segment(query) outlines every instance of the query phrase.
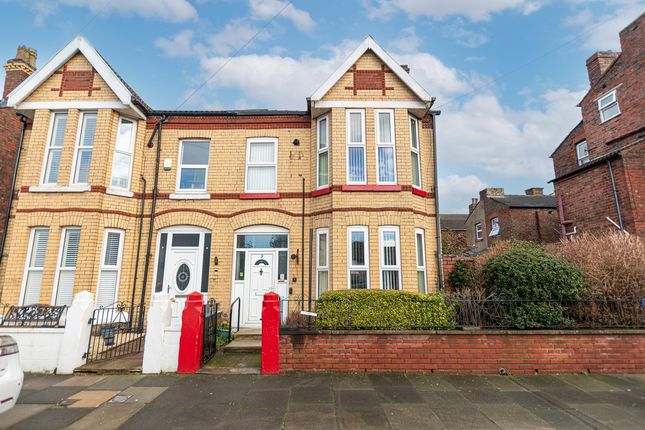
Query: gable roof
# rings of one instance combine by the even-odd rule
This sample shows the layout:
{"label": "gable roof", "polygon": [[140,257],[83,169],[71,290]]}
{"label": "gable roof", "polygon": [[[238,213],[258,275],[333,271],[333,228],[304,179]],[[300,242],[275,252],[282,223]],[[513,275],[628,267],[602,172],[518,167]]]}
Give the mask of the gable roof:
{"label": "gable roof", "polygon": [[504,195],[502,196],[491,196],[490,199],[503,204],[511,208],[557,208],[557,204],[555,196],[549,195]]}
{"label": "gable roof", "polygon": [[[554,154],[568,141],[570,137],[581,129],[583,128],[583,120],[580,120],[579,122],[567,135],[553,151],[549,157],[553,158]],[[584,140],[584,138],[580,141]]]}
{"label": "gable roof", "polygon": [[432,103],[433,99],[394,59],[369,35],[336,70],[313,94],[310,98],[313,102],[321,100],[324,96],[333,86],[352,66],[364,53],[370,50],[382,61],[386,64],[391,71],[402,81],[423,101],[427,103]]}
{"label": "gable roof", "polygon": [[442,230],[461,231],[465,231],[466,227],[465,223],[467,218],[468,218],[469,214],[440,214],[440,222]]}
{"label": "gable roof", "polygon": [[81,36],[77,36],[41,68],[37,70],[7,95],[6,105],[15,108],[23,101],[76,54],[81,53],[108,85],[123,105],[131,108],[135,111],[141,112],[137,105],[145,111],[151,110],[134,91],[115,71],[95,49]]}

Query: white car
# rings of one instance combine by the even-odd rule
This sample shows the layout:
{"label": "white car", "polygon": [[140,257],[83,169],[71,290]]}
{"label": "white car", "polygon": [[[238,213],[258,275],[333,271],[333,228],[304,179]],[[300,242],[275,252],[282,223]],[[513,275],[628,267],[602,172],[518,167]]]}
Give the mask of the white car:
{"label": "white car", "polygon": [[11,336],[5,335],[0,335],[0,414],[10,409],[15,405],[22,388],[24,378],[24,374],[20,365],[18,344]]}

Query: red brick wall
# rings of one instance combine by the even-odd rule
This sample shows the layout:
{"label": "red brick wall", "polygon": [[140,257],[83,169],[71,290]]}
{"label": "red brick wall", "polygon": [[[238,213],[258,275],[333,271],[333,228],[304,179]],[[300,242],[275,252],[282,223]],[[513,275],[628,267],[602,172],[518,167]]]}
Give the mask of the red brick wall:
{"label": "red brick wall", "polygon": [[20,120],[16,115],[14,110],[9,108],[0,108],[0,235],[2,234],[4,219],[7,209],[10,192],[11,183],[16,155],[17,147],[22,126]]}
{"label": "red brick wall", "polygon": [[554,165],[555,177],[558,177],[564,174],[572,171],[580,167],[578,164],[575,145],[584,140],[585,140],[584,127],[582,123],[579,123],[569,134],[551,156]]}
{"label": "red brick wall", "polygon": [[549,373],[645,373],[645,330],[606,330],[602,331],[558,331],[520,332],[516,331],[466,332],[382,332],[378,334],[367,334],[363,332],[325,332],[310,334],[280,334],[280,360],[281,372],[360,372],[377,373],[384,372],[484,374],[497,373],[501,367],[514,374]]}

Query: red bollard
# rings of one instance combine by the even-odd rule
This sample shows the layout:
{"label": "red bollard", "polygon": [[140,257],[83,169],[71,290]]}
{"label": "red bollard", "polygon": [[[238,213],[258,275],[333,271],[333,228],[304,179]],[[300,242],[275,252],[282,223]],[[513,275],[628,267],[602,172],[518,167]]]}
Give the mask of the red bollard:
{"label": "red bollard", "polygon": [[264,295],[262,313],[262,339],[261,362],[261,370],[262,374],[280,374],[279,341],[280,317],[280,302],[279,295],[273,292],[270,292]]}
{"label": "red bollard", "polygon": [[193,291],[188,297],[182,315],[182,328],[180,338],[178,364],[177,373],[193,374],[200,369],[201,365],[203,342],[204,307],[202,294]]}

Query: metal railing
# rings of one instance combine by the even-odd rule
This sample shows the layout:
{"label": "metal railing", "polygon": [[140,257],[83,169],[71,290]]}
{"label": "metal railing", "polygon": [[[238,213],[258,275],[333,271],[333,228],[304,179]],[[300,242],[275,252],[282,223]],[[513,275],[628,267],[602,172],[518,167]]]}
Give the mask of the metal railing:
{"label": "metal railing", "polygon": [[218,322],[219,312],[218,304],[215,299],[210,299],[204,306],[203,340],[201,362],[204,364],[214,357],[217,350]]}
{"label": "metal railing", "polygon": [[131,305],[125,302],[121,302],[109,307],[101,307],[94,310],[92,317],[88,322],[91,326],[87,351],[84,357],[89,362],[101,361],[139,353],[143,350],[145,335],[145,307],[141,305]]}
{"label": "metal railing", "polygon": [[350,301],[343,301],[341,306],[333,306],[337,314],[334,318],[329,318],[329,311],[316,300],[312,300],[310,309],[308,300],[290,299],[282,301],[282,327],[290,329],[313,329],[354,330],[377,329],[453,329],[457,328],[510,329],[526,330],[535,329],[582,329],[645,328],[645,299],[609,299],[599,298],[579,300],[520,300],[456,298],[448,296],[438,300],[416,300],[403,304],[399,303],[397,309],[384,309],[363,304],[359,306]]}
{"label": "metal railing", "polygon": [[0,305],[0,326],[5,327],[24,327],[37,328],[41,327],[56,328],[65,327],[68,306],[55,306],[40,304],[34,304],[25,306],[5,305]]}
{"label": "metal railing", "polygon": [[229,315],[228,338],[229,343],[232,339],[232,329],[233,325],[232,324],[233,308],[237,303],[237,319],[236,332],[238,332],[240,328],[240,322],[241,304],[241,300],[238,296],[231,304],[229,310]]}

